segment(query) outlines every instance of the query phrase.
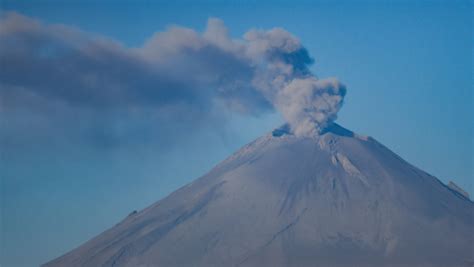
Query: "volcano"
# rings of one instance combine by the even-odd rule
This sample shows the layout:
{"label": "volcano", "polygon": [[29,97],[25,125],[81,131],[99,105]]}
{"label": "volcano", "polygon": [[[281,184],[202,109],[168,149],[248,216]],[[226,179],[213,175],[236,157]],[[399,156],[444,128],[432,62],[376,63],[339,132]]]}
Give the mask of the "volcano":
{"label": "volcano", "polygon": [[131,214],[115,226],[68,253],[44,265],[48,267],[59,266],[307,266],[333,267],[352,266],[474,266],[474,203],[464,194],[444,184],[434,177],[408,163],[373,138],[360,136],[334,123],[318,135],[302,137],[293,135],[287,127],[279,128],[245,146],[201,177],[145,209]]}

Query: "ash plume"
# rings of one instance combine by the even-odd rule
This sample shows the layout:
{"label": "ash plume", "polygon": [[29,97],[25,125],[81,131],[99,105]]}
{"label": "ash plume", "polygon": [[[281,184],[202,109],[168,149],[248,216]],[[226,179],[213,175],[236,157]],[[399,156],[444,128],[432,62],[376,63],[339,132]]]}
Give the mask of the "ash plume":
{"label": "ash plume", "polygon": [[249,31],[245,36],[247,43],[247,53],[251,58],[261,60],[260,63],[263,67],[257,71],[253,81],[255,88],[263,94],[283,116],[290,126],[295,135],[302,136],[317,134],[337,118],[337,113],[341,107],[346,93],[346,87],[334,78],[320,80],[308,70],[313,61],[308,52],[301,44],[299,40],[283,29],[277,28],[267,31]]}
{"label": "ash plume", "polygon": [[189,28],[173,26],[164,31],[156,32],[139,47],[128,47],[118,41],[96,34],[89,33],[67,25],[48,24],[16,13],[4,13],[0,18],[0,54],[2,69],[0,76],[0,95],[3,99],[0,111],[13,118],[11,114],[21,110],[35,114],[44,113],[46,118],[53,118],[58,114],[79,113],[94,117],[116,111],[122,114],[144,114],[155,113],[156,125],[168,125],[178,118],[195,125],[205,125],[227,111],[255,115],[275,109],[281,113],[295,135],[313,135],[335,120],[342,105],[346,88],[335,79],[319,80],[308,68],[314,61],[298,39],[286,30],[279,28],[267,30],[249,30],[241,39],[232,39],[222,20],[214,18],[209,19],[206,30],[201,33]]}

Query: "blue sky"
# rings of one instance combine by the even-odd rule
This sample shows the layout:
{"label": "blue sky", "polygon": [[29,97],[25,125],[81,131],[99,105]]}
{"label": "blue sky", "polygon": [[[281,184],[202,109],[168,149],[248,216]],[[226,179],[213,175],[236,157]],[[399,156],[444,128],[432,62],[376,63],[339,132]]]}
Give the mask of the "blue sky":
{"label": "blue sky", "polygon": [[[473,148],[472,7],[470,1],[290,1],[262,1],[204,2],[184,1],[162,2],[140,1],[1,1],[2,11],[15,11],[26,16],[36,18],[47,24],[64,24],[116,40],[128,47],[139,47],[155,33],[175,24],[203,31],[210,16],[223,19],[233,38],[238,38],[251,28],[266,29],[281,27],[298,37],[315,60],[310,69],[320,78],[335,76],[347,86],[346,102],[338,115],[338,123],[358,133],[372,136],[411,163],[446,182],[452,180],[473,195]],[[174,124],[167,131],[178,137],[170,137],[148,117],[125,117],[116,114],[84,123],[81,115],[59,114],[53,131],[47,126],[48,121],[27,110],[2,118],[2,136],[15,141],[1,142],[5,146],[1,156],[2,266],[35,266],[68,251],[116,223],[133,210],[143,208],[204,173],[242,145],[280,125],[283,121],[278,114],[267,111],[255,116],[229,112],[224,118],[188,125]],[[73,127],[78,133],[63,137],[67,127]],[[6,126],[22,130],[16,132]]]}

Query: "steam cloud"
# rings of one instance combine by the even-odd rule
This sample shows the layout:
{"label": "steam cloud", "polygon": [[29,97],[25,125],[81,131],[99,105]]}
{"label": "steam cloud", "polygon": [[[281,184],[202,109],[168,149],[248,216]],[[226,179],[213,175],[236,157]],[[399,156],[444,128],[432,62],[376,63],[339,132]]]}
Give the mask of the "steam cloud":
{"label": "steam cloud", "polygon": [[294,134],[302,136],[316,134],[333,121],[342,105],[346,90],[343,84],[334,79],[320,80],[310,72],[309,67],[313,60],[297,38],[279,27],[267,31],[259,30],[250,30],[240,39],[235,40],[229,37],[228,31],[221,19],[209,18],[206,30],[201,34],[192,29],[173,26],[162,32],[157,32],[140,47],[129,48],[116,41],[63,25],[49,25],[15,13],[5,13],[0,20],[0,54],[2,70],[0,74],[0,95],[3,100],[0,107],[2,113],[20,109],[35,111],[66,109],[82,109],[100,112],[107,110],[120,110],[131,113],[151,109],[162,117],[173,118],[178,117],[183,120],[196,121],[196,117],[207,120],[222,108],[246,114],[258,114],[266,110],[277,109],[289,124]]}

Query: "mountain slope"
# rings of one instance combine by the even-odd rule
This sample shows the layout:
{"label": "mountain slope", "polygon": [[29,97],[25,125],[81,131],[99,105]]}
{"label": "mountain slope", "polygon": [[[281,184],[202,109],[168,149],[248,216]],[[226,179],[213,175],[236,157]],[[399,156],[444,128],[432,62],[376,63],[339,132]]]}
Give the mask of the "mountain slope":
{"label": "mountain slope", "polygon": [[435,178],[409,164],[372,138],[360,137],[334,123],[330,128],[320,135],[312,137],[295,137],[282,128],[247,145],[205,175],[138,213],[133,213],[115,226],[67,254],[44,265],[48,266],[325,266],[471,266],[474,259],[474,204],[467,198],[446,186]]}

